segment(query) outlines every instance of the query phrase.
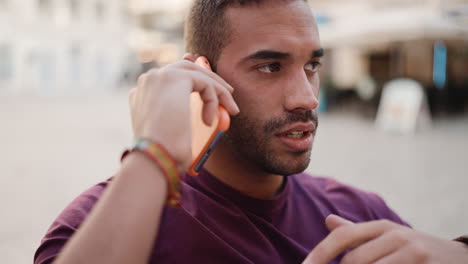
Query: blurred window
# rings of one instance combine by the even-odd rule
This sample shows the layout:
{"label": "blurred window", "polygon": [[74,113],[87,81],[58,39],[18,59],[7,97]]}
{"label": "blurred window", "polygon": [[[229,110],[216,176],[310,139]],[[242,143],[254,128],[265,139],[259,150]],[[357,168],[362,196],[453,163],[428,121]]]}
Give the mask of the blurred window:
{"label": "blurred window", "polygon": [[55,90],[56,86],[56,80],[57,72],[56,61],[56,57],[53,52],[47,51],[39,54],[35,70],[38,77],[35,84],[37,89],[41,94],[48,95],[53,94]]}
{"label": "blurred window", "polygon": [[96,17],[98,21],[102,21],[104,20],[104,16],[105,10],[104,3],[101,1],[97,1],[95,4],[95,11]]}
{"label": "blurred window", "polygon": [[44,15],[51,15],[52,13],[52,0],[39,0],[38,3],[39,12]]}
{"label": "blurred window", "polygon": [[69,0],[69,4],[71,16],[74,18],[78,18],[80,15],[80,1],[78,0]]}
{"label": "blurred window", "polygon": [[0,81],[7,81],[12,77],[13,73],[12,64],[13,64],[12,51],[10,46],[6,44],[0,44]]}
{"label": "blurred window", "polygon": [[155,29],[155,25],[153,15],[144,14],[140,16],[140,22],[143,29],[149,30],[153,30]]}
{"label": "blurred window", "polygon": [[379,10],[386,9],[404,8],[407,7],[427,4],[428,1],[422,0],[416,0],[411,1],[403,0],[386,0],[384,1],[369,1],[375,9]]}
{"label": "blurred window", "polygon": [[0,0],[0,8],[3,8],[1,9],[8,7],[9,3],[8,2],[10,1],[6,0]]}
{"label": "blurred window", "polygon": [[95,62],[96,70],[95,69],[96,77],[96,84],[101,86],[105,85],[107,80],[108,74],[108,66],[106,58],[104,54],[98,54],[97,53]]}
{"label": "blurred window", "polygon": [[80,86],[81,78],[81,67],[82,55],[82,51],[81,47],[79,43],[74,43],[71,48],[70,51],[70,68],[71,80],[75,86],[79,87]]}
{"label": "blurred window", "polygon": [[126,25],[130,23],[130,16],[131,18],[130,12],[127,6],[124,4],[121,9],[122,22]]}

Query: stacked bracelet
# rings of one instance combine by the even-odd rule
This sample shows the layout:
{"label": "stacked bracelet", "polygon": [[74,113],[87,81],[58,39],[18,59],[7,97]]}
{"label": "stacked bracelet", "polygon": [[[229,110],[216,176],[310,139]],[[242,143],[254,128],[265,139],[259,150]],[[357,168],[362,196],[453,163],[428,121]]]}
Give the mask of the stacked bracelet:
{"label": "stacked bracelet", "polygon": [[180,192],[180,180],[181,178],[176,165],[175,161],[166,149],[160,144],[152,142],[143,138],[138,138],[135,142],[132,148],[128,149],[122,154],[121,161],[131,152],[136,151],[142,152],[156,164],[161,170],[167,181],[168,185],[168,190],[167,205],[174,207],[180,207],[180,201],[181,197]]}

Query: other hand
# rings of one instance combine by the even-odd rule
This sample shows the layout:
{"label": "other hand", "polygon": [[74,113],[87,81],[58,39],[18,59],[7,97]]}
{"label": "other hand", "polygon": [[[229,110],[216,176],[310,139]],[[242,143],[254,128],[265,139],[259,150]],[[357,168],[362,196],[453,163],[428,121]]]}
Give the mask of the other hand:
{"label": "other hand", "polygon": [[363,264],[367,263],[384,264],[403,264],[408,263],[415,264],[422,263],[426,264],[430,263],[451,264],[468,263],[468,247],[462,243],[438,238],[425,234],[387,220],[381,220],[362,223],[353,223],[345,219],[335,215],[330,215],[326,220],[326,224],[331,233],[314,248],[304,261],[303,264],[327,264],[340,254],[348,250],[339,264]]}

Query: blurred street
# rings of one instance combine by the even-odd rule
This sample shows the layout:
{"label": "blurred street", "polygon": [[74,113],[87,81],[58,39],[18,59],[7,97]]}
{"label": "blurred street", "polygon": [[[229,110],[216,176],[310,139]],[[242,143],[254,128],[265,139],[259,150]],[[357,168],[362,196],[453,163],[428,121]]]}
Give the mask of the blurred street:
{"label": "blurred street", "polygon": [[[0,98],[0,145],[3,149],[0,153],[0,199],[1,203],[0,248],[3,263],[31,263],[34,252],[46,230],[58,214],[71,200],[88,187],[111,176],[118,166],[121,152],[131,139],[126,93],[122,92],[116,94],[90,98],[81,97],[57,99],[16,99]],[[336,112],[322,115],[309,171],[315,175],[335,177],[340,180],[380,194],[394,210],[417,229],[442,237],[451,239],[468,231],[468,200],[465,195],[468,184],[468,117],[464,117],[436,120],[430,130],[421,131],[412,136],[403,136],[386,134],[375,129],[372,121],[360,118],[357,114]]]}

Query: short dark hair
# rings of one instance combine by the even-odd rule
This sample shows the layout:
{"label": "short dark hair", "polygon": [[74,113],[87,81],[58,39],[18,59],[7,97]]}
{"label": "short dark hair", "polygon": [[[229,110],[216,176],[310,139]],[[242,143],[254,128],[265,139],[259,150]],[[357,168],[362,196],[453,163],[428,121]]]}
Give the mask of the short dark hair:
{"label": "short dark hair", "polygon": [[226,46],[230,40],[231,30],[229,27],[228,22],[224,14],[227,7],[232,6],[242,6],[254,4],[261,4],[272,0],[194,0],[188,15],[185,26],[185,37],[186,51],[198,56],[202,55],[207,57],[211,64],[212,68],[216,71],[216,66],[222,50]]}

